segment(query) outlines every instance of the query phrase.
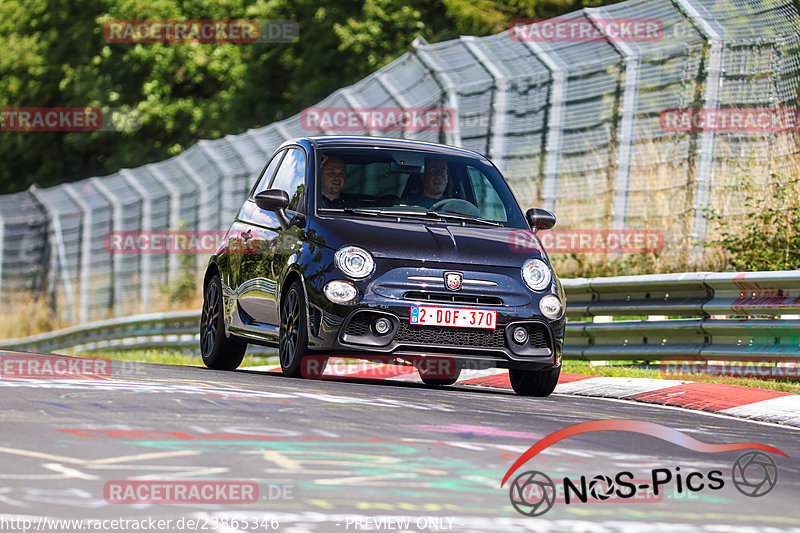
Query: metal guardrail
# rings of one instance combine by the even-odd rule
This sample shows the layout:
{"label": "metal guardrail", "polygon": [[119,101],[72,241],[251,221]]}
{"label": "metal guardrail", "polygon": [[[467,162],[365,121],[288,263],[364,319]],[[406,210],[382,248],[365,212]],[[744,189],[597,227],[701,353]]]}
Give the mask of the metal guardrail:
{"label": "metal guardrail", "polygon": [[201,314],[199,310],[145,314],[100,321],[17,339],[0,340],[0,349],[25,351],[46,352],[75,348],[93,351],[111,347],[118,349],[149,349],[162,348],[185,349],[199,349],[199,323]]}
{"label": "metal guardrail", "polygon": [[571,359],[600,360],[640,360],[647,361],[680,358],[699,360],[719,360],[763,358],[800,358],[800,271],[712,273],[707,272],[562,280],[568,301],[567,312],[569,318],[596,317],[614,318],[650,316],[649,320],[619,320],[595,322],[569,322],[564,356]]}
{"label": "metal guardrail", "polygon": [[[692,273],[563,280],[568,303],[567,316],[575,320],[568,322],[564,356],[570,359],[635,361],[648,361],[680,358],[700,360],[721,360],[763,358],[800,358],[800,271],[729,273]],[[29,337],[0,341],[0,349],[45,352],[73,348],[89,351],[107,349],[143,349],[166,348],[197,351],[199,347],[199,310],[130,316],[87,324]],[[639,317],[650,316],[647,320],[611,320],[620,317]],[[593,316],[594,322],[582,321]]]}

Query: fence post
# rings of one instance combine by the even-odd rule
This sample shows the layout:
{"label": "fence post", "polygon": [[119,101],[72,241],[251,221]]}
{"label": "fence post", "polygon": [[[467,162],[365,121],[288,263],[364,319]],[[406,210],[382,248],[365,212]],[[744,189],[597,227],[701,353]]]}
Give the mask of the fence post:
{"label": "fence post", "polygon": [[[149,232],[152,228],[151,224],[152,220],[152,205],[150,196],[143,186],[135,179],[128,169],[122,169],[119,173],[127,183],[138,193],[142,200],[142,217],[140,220],[140,228],[142,232]],[[140,266],[141,270],[140,287],[140,309],[145,310],[149,309],[150,299],[151,274],[152,270],[151,253],[140,254]]]}
{"label": "fence post", "polygon": [[[122,207],[121,202],[116,196],[112,194],[104,184],[103,180],[97,177],[88,180],[109,203],[112,207],[112,230],[120,230],[123,225]],[[112,285],[112,293],[114,314],[120,314],[122,307],[120,284],[118,277],[121,271],[122,254],[114,253],[112,263],[112,272],[110,277]],[[112,253],[110,249],[106,252]]]}
{"label": "fence post", "polygon": [[79,193],[75,191],[73,183],[62,185],[63,189],[67,194],[80,208],[83,213],[81,231],[81,237],[80,288],[79,321],[83,323],[87,322],[89,317],[89,289],[91,282],[91,267],[90,263],[91,255],[91,232],[93,221],[92,212],[90,207]]}
{"label": "fence post", "polygon": [[[401,109],[407,109],[411,107],[411,104],[405,98],[402,93],[395,88],[386,78],[385,74],[381,71],[375,72],[375,79],[382,88],[387,91],[392,98],[398,105]],[[407,133],[403,130],[403,137]]]}
{"label": "fence post", "polygon": [[[705,89],[703,106],[706,110],[719,108],[722,79],[723,42],[722,29],[714,19],[706,16],[705,8],[697,5],[691,0],[672,0],[708,42]],[[712,168],[715,150],[716,136],[713,129],[704,129],[700,137],[700,147],[697,151],[698,155],[695,172],[694,219],[692,237],[697,244],[692,245],[691,259],[694,264],[698,264],[704,257],[704,247],[702,243],[708,237],[708,221],[704,212],[710,205],[712,185]]]}
{"label": "fence post", "polygon": [[462,146],[462,140],[459,122],[459,108],[457,90],[455,85],[451,78],[441,69],[433,55],[428,52],[420,42],[415,41],[412,45],[414,46],[413,51],[417,57],[430,72],[433,78],[446,95],[448,104],[456,116],[456,120],[453,128],[445,131],[445,143],[454,146]]}
{"label": "fence post", "polygon": [[[615,50],[622,58],[624,66],[624,80],[621,110],[620,128],[617,138],[618,147],[616,176],[614,182],[614,198],[612,212],[612,229],[617,230],[625,229],[630,182],[630,168],[636,112],[641,64],[641,54],[628,43],[620,40],[610,39],[606,36],[607,40]],[[603,24],[598,23],[598,14],[604,14],[607,18],[611,18],[604,8],[585,8],[584,11],[599,33],[604,35]]]}
{"label": "fence post", "polygon": [[[54,216],[50,211],[48,207],[48,203],[39,197],[38,189],[36,185],[32,185],[29,190],[34,199],[41,205],[49,221],[48,234],[48,244],[51,250],[50,255],[50,260],[51,264],[48,279],[50,285],[49,290],[52,296],[52,301],[56,302],[56,281],[60,272],[64,286],[64,291],[67,302],[67,318],[69,322],[74,321],[74,313],[73,313],[75,301],[69,274],[66,269],[66,252],[63,239],[63,234],[59,216]],[[55,302],[52,309],[55,314],[56,310]],[[50,242],[51,235],[54,242]]]}
{"label": "fence post", "polygon": [[542,193],[542,202],[545,209],[555,212],[556,208],[562,139],[562,129],[564,121],[567,78],[565,69],[560,63],[560,59],[549,54],[540,43],[532,39],[522,39],[533,53],[545,66],[550,71],[551,83],[546,123],[547,127],[545,146],[545,154],[544,181]]}
{"label": "fence post", "polygon": [[502,174],[505,170],[505,155],[506,123],[508,108],[508,94],[509,82],[499,68],[492,63],[478,44],[474,36],[461,36],[461,40],[466,48],[475,59],[489,74],[493,78],[494,85],[492,97],[491,118],[487,133],[487,153]]}
{"label": "fence post", "polygon": [[[351,87],[345,87],[339,92],[343,98],[352,109],[363,109],[368,106],[363,106],[362,102],[359,102]],[[366,128],[364,129],[371,135],[375,135],[377,132],[374,130],[370,130]],[[376,77],[376,80],[383,86],[381,80]]]}
{"label": "fence post", "polygon": [[[180,192],[177,188],[155,165],[151,164],[146,167],[154,178],[163,185],[169,193],[170,199],[170,229],[177,230],[180,225]],[[178,254],[170,253],[167,263],[167,277],[168,281],[172,281],[179,271]]]}

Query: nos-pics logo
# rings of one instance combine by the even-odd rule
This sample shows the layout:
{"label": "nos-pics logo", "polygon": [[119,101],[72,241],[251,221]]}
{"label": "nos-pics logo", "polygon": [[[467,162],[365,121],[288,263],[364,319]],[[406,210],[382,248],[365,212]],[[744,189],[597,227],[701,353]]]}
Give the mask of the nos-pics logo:
{"label": "nos-pics logo", "polygon": [[[557,501],[563,501],[566,505],[591,501],[623,501],[636,498],[642,500],[642,492],[658,497],[667,488],[672,488],[678,493],[722,489],[725,485],[724,472],[717,469],[704,472],[674,468],[654,468],[648,473],[634,478],[633,472],[623,471],[612,474],[582,475],[575,479],[566,477],[555,481],[543,472],[531,470],[518,474],[509,485],[510,504],[520,513],[527,516],[541,516],[550,510]],[[737,458],[730,471],[730,481],[739,492],[748,497],[761,497],[770,492],[777,484],[778,470],[775,461],[764,451],[785,456],[783,452],[767,445],[754,443],[708,444],[693,438],[681,432],[656,423],[628,420],[600,420],[573,425],[550,434],[531,447],[518,458],[502,479],[501,487],[527,462],[543,450],[557,442],[579,434],[602,431],[622,431],[652,436],[696,452],[707,453],[719,453],[738,450],[749,450]]]}

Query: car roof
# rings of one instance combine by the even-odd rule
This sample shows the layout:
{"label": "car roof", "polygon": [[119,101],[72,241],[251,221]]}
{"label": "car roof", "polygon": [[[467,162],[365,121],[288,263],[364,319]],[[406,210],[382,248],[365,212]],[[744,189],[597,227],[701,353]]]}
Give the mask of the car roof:
{"label": "car roof", "polygon": [[284,144],[297,143],[302,140],[308,140],[315,148],[324,149],[349,148],[379,148],[409,150],[417,150],[422,152],[453,156],[469,157],[488,161],[485,156],[477,152],[461,148],[439,144],[415,140],[366,136],[317,136],[293,139]]}

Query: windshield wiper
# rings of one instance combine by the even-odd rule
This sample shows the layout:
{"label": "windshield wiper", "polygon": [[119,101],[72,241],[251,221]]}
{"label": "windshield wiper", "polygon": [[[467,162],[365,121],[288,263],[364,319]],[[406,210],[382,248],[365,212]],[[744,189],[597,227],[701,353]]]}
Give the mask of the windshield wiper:
{"label": "windshield wiper", "polygon": [[431,218],[437,218],[443,220],[454,220],[466,222],[472,222],[497,227],[502,225],[501,223],[472,216],[454,213],[445,213],[436,211],[426,210],[382,209],[377,210],[356,208],[318,208],[317,211],[324,213],[340,213],[364,216],[416,217]]}
{"label": "windshield wiper", "polygon": [[453,213],[446,213],[435,211],[427,211],[427,216],[435,216],[444,219],[449,219],[463,221],[480,223],[485,225],[496,226],[502,226],[502,224],[498,222],[468,215]]}
{"label": "windshield wiper", "polygon": [[380,214],[400,217],[405,216],[412,216],[430,218],[437,218],[447,220],[455,220],[469,222],[474,222],[497,227],[502,225],[501,223],[472,216],[454,213],[446,213],[437,211],[425,210],[426,211],[418,210],[386,209],[382,209],[376,212]]}
{"label": "windshield wiper", "polygon": [[354,215],[369,216],[378,216],[378,212],[371,210],[362,209],[354,208],[318,208],[317,211],[319,213],[342,213]]}

